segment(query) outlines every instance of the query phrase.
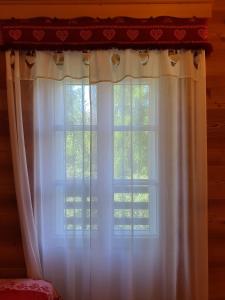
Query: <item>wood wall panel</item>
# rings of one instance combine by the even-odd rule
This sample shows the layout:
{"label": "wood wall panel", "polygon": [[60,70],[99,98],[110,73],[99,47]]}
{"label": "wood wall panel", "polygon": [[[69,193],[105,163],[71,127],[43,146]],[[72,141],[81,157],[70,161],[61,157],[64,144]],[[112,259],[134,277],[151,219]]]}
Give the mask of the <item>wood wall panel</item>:
{"label": "wood wall panel", "polygon": [[0,87],[0,278],[7,277],[22,277],[26,276],[23,251],[22,247],[20,230],[15,191],[13,173],[11,154],[10,143],[7,108],[6,95],[6,84],[4,80],[1,79],[5,77],[5,69],[3,53],[0,53],[0,72],[1,76]]}
{"label": "wood wall panel", "polygon": [[207,59],[207,95],[208,139],[208,195],[209,199],[208,204],[208,211],[209,221],[208,225],[209,243],[209,300],[225,300],[225,58],[225,9],[224,0],[217,0],[214,5],[213,16],[210,22],[209,31],[209,37],[214,49],[212,54]]}
{"label": "wood wall panel", "polygon": [[[210,39],[213,43],[214,51],[207,59],[207,106],[208,128],[208,175],[209,197],[209,295],[210,300],[225,300],[225,20],[225,6],[222,1],[216,1],[214,7],[213,17],[210,23]],[[25,270],[18,219],[11,158],[7,111],[5,83],[0,82],[0,277],[21,277],[25,276]],[[4,65],[0,61],[0,74],[4,74]]]}

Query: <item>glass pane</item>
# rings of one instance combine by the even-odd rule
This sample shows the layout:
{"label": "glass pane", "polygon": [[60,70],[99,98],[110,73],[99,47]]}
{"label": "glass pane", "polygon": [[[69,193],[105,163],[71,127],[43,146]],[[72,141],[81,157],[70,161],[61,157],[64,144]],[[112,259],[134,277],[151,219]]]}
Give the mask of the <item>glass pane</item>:
{"label": "glass pane", "polygon": [[[114,207],[113,211],[114,225],[114,234],[130,234],[135,232],[135,234],[157,234],[158,230],[158,224],[157,193],[157,187],[153,186],[147,187],[149,186],[141,187],[133,184],[132,188],[133,190],[142,188],[143,189],[147,188],[148,192],[114,192]],[[125,190],[128,187],[124,187]]]}
{"label": "glass pane", "polygon": [[141,179],[145,180],[151,178],[156,178],[156,154],[155,147],[156,143],[155,138],[155,133],[150,131],[114,131],[114,179]]}
{"label": "glass pane", "polygon": [[[90,228],[95,229],[97,229],[97,222],[98,212],[97,208],[92,207],[90,210],[90,197],[79,197],[81,196],[72,197],[70,196],[65,198],[64,219],[64,228],[67,230],[89,230]],[[93,197],[93,203],[96,203],[97,199],[96,197]],[[90,227],[90,223],[92,223],[92,227]]]}
{"label": "glass pane", "polygon": [[[66,178],[79,178],[90,177],[90,172],[92,172],[92,176],[96,178],[97,168],[96,163],[97,149],[96,132],[82,131],[70,131],[66,133],[65,141],[66,161]],[[92,166],[90,166],[90,161],[92,161]]]}
{"label": "glass pane", "polygon": [[79,125],[83,124],[83,86],[81,85],[66,85],[65,88],[65,123],[68,124],[75,125]]}
{"label": "glass pane", "polygon": [[65,124],[70,125],[96,125],[97,123],[96,97],[96,86],[83,85],[67,84],[65,87],[64,102],[65,100]]}
{"label": "glass pane", "polygon": [[150,155],[148,147],[149,141],[149,132],[145,131],[146,132],[133,132],[132,144],[133,148],[132,158],[133,166],[133,174],[132,174],[134,179],[148,179],[149,173],[148,167],[149,165],[149,161]]}
{"label": "glass pane", "polygon": [[132,201],[132,197],[131,193],[114,193],[114,201],[117,202],[130,202]]}
{"label": "glass pane", "polygon": [[150,199],[149,198],[149,194],[147,193],[133,193],[133,202],[141,203],[145,202],[143,203],[149,203]]}
{"label": "glass pane", "polygon": [[126,125],[130,125],[131,121],[131,113],[130,88],[124,85],[114,85],[114,124],[115,126]]}
{"label": "glass pane", "polygon": [[114,134],[114,178],[117,179],[131,179],[131,170],[132,166],[131,161],[131,132],[125,132],[115,131]]}
{"label": "glass pane", "polygon": [[145,85],[135,85],[133,86],[132,87],[132,125],[149,125],[150,123],[150,111],[149,92],[149,86]]}
{"label": "glass pane", "polygon": [[66,197],[66,202],[71,204],[72,203],[82,202],[82,198],[80,197]]}
{"label": "glass pane", "polygon": [[155,106],[154,99],[150,97],[150,86],[142,84],[128,85],[124,84],[122,85],[116,84],[118,85],[114,85],[114,126],[134,126],[153,125],[155,122]]}
{"label": "glass pane", "polygon": [[131,218],[132,214],[132,210],[130,209],[114,209],[114,217],[117,218]]}

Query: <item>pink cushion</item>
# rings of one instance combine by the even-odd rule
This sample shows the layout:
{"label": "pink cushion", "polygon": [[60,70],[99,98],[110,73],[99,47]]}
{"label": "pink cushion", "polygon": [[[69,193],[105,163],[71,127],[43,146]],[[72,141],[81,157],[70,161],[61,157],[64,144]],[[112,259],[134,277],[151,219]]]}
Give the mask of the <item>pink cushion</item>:
{"label": "pink cushion", "polygon": [[43,280],[21,279],[0,279],[0,299],[3,300],[58,300],[62,300],[53,287],[52,284]]}

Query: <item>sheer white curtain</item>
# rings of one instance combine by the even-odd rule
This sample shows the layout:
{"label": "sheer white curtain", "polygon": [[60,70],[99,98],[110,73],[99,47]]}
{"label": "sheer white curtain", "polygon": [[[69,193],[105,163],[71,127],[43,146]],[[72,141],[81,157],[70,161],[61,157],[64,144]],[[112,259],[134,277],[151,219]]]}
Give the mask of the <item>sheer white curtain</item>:
{"label": "sheer white curtain", "polygon": [[25,53],[20,56],[21,80],[34,80],[35,89],[34,98],[35,181],[34,194],[34,206],[44,277],[53,282],[66,300],[128,299],[181,300],[206,300],[208,291],[207,286],[207,216],[206,149],[205,86],[205,71],[204,52],[178,51],[155,51],[110,50],[106,51],[56,53],[50,52],[37,52],[34,65],[28,64]]}
{"label": "sheer white curtain", "polygon": [[24,132],[22,109],[22,91],[25,86],[26,81],[22,81],[20,66],[20,60],[18,51],[15,55],[11,55],[10,52],[6,52],[6,64],[8,112],[9,117],[10,137],[13,163],[15,187],[16,191],[17,203],[19,214],[22,238],[26,267],[28,276],[35,279],[40,279],[42,275],[42,271],[40,259],[40,255],[38,245],[38,240],[37,229],[34,222],[34,216],[31,195],[31,188],[28,173],[26,151],[25,147]]}

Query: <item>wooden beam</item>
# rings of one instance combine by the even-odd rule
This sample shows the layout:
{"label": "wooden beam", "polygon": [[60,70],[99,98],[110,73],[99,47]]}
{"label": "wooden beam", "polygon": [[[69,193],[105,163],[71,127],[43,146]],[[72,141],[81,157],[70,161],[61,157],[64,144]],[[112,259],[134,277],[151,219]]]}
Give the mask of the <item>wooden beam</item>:
{"label": "wooden beam", "polygon": [[191,4],[189,3],[202,4],[211,3],[214,1],[212,0],[0,0],[0,4],[30,4],[28,5],[37,4],[45,4],[49,5],[49,4],[53,5],[58,4],[62,4],[63,2],[63,5],[72,4],[76,5],[81,4],[99,4],[103,5],[112,4],[125,4],[123,3],[129,4],[133,3],[134,4],[182,4]]}
{"label": "wooden beam", "polygon": [[83,16],[98,17],[107,18],[105,17],[123,16],[143,18],[153,16],[163,16],[186,17],[211,17],[212,3],[180,3],[179,5],[174,3],[170,4],[161,4],[157,3],[149,4],[85,4],[78,4],[60,4],[52,5],[47,1],[43,5],[32,3],[34,4],[16,4],[9,1],[8,4],[0,4],[0,19],[13,17],[18,18],[25,18],[43,16],[47,17],[70,18]]}

